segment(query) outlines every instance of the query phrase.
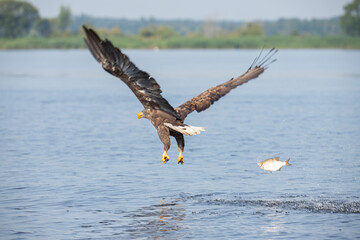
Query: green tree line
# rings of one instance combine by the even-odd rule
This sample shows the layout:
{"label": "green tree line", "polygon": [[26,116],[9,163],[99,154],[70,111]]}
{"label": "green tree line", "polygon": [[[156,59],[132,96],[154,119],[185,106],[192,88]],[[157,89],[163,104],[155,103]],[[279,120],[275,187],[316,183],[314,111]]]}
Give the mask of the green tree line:
{"label": "green tree line", "polygon": [[344,7],[345,12],[343,16],[341,16],[340,20],[343,31],[347,34],[351,36],[360,36],[360,0],[352,0],[354,1],[348,4]]}
{"label": "green tree line", "polygon": [[[344,7],[344,15],[339,18],[324,20],[313,20],[281,19],[269,22],[233,22],[208,20],[204,21],[186,20],[158,20],[153,18],[136,20],[91,18],[86,16],[73,16],[69,7],[62,6],[57,17],[51,18],[41,18],[36,7],[27,2],[19,0],[0,0],[0,39],[10,39],[17,38],[26,40],[22,40],[10,42],[4,40],[2,48],[14,48],[18,46],[22,48],[27,44],[35,48],[52,46],[64,48],[84,46],[81,39],[83,32],[81,28],[82,24],[95,27],[102,36],[122,37],[124,46],[135,47],[149,47],[154,46],[175,48],[182,47],[214,47],[227,48],[254,47],[263,46],[262,42],[277,41],[287,47],[292,45],[296,47],[333,47],[358,48],[357,39],[345,39],[344,34],[355,37],[360,35],[359,11],[360,7],[360,0],[355,0]],[[50,39],[46,41],[37,40],[36,37]],[[326,40],[318,38],[322,36],[328,36]]]}
{"label": "green tree line", "polygon": [[31,35],[36,35],[44,37],[66,34],[68,30],[72,20],[72,15],[69,7],[61,6],[59,14],[56,18],[41,18],[39,14],[38,9],[28,2],[15,0],[0,0],[0,37],[5,38],[14,38],[23,37]]}
{"label": "green tree line", "polygon": [[[43,37],[58,36],[64,36],[77,34],[81,29],[81,25],[85,23],[92,25],[92,22],[88,22],[85,20],[79,23],[79,21],[74,21],[74,18],[69,7],[62,6],[60,9],[59,14],[56,18],[41,18],[37,9],[31,4],[27,2],[19,0],[0,0],[0,37],[5,38],[15,38],[29,36],[39,36]],[[188,32],[187,35],[192,36],[196,36],[215,37],[231,35],[247,35],[260,36],[264,34],[262,25],[251,23],[239,26],[232,32],[230,32],[221,27],[219,23],[209,21],[205,21],[200,27],[192,32]],[[144,38],[170,38],[183,35],[168,25],[155,24],[156,21],[150,21],[145,25],[138,29],[137,36]],[[124,35],[119,27],[114,24],[111,28],[101,27],[97,27],[102,34],[107,35],[113,35],[117,36]],[[72,22],[78,22],[76,29],[71,28]]]}

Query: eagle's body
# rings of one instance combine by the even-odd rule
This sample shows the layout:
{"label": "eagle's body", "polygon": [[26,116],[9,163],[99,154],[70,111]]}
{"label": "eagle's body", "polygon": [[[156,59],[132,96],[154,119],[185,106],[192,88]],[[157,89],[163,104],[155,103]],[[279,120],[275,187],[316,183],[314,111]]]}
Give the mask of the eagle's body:
{"label": "eagle's body", "polygon": [[173,108],[166,99],[161,96],[161,90],[155,79],[145,72],[138,69],[120,49],[113,46],[109,39],[101,40],[97,34],[93,30],[83,26],[86,34],[85,42],[92,54],[107,72],[121,79],[133,92],[145,108],[138,114],[138,118],[148,118],[157,130],[160,139],[164,145],[164,151],[162,159],[165,164],[169,159],[167,152],[170,147],[170,136],[173,136],[177,141],[179,153],[178,162],[182,164],[184,161],[182,153],[184,149],[184,139],[183,135],[196,135],[205,129],[202,127],[196,127],[184,124],[184,121],[188,114],[194,111],[200,112],[210,107],[216,101],[238,86],[246,82],[259,76],[265,70],[268,65],[265,65],[277,50],[273,49],[261,60],[257,57],[247,72],[240,76],[232,79],[224,83],[211,88],[198,95],[176,108]]}

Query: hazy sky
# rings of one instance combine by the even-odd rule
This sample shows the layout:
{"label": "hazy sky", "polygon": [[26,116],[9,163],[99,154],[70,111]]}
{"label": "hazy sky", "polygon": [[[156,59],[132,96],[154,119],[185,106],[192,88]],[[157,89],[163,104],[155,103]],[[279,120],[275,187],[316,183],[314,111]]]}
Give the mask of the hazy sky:
{"label": "hazy sky", "polygon": [[175,1],[167,0],[98,0],[94,1],[88,0],[27,0],[38,8],[42,17],[54,17],[58,15],[60,6],[62,5],[70,7],[73,14],[77,15],[84,14],[99,17],[108,17],[138,19],[142,17],[148,18],[152,17],[160,19],[191,19],[202,20],[206,19],[219,20],[274,20],[280,18],[290,18],[295,17],[303,19],[322,18],[327,18],[341,15],[343,12],[343,6],[352,0],[245,0],[179,0]]}

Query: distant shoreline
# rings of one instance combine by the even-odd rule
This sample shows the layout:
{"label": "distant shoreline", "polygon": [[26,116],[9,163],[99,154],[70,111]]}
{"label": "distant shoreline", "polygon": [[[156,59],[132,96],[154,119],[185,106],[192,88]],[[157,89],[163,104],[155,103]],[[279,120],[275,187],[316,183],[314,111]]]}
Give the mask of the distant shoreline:
{"label": "distant shoreline", "polygon": [[[206,37],[178,37],[162,39],[158,38],[141,38],[137,36],[110,36],[109,39],[117,46],[121,48],[148,49],[253,49],[265,47],[266,48],[274,47],[281,48],[326,48],[353,49],[360,49],[360,38],[344,36],[328,36],[324,37],[316,36],[256,36],[234,37],[204,38]],[[0,49],[4,50],[7,49],[77,49],[86,48],[82,36],[76,35],[62,37],[51,37],[47,38],[41,37],[31,37],[11,39],[6,39],[0,38]]]}

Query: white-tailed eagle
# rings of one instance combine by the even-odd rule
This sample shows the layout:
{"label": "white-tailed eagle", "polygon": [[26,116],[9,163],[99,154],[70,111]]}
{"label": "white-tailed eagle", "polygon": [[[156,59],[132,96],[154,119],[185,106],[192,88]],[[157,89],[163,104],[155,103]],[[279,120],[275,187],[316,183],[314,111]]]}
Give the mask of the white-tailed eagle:
{"label": "white-tailed eagle", "polygon": [[194,97],[178,107],[173,108],[166,99],[162,97],[159,84],[147,73],[138,69],[120,49],[116,47],[107,39],[103,40],[98,36],[94,30],[83,26],[86,36],[85,41],[94,58],[99,62],[106,71],[122,80],[133,92],[145,108],[138,114],[138,118],[148,118],[157,130],[160,139],[164,145],[164,151],[162,156],[162,160],[165,164],[170,158],[167,153],[170,146],[170,136],[173,136],[177,141],[179,153],[178,159],[178,163],[184,164],[183,152],[184,148],[184,139],[183,135],[196,135],[205,129],[202,127],[195,127],[183,123],[188,114],[194,111],[200,112],[207,109],[216,101],[238,86],[251,80],[258,77],[275,60],[269,61],[278,50],[273,48],[262,58],[260,58],[261,54],[255,59],[250,67],[244,74],[219,85],[213,87]]}

